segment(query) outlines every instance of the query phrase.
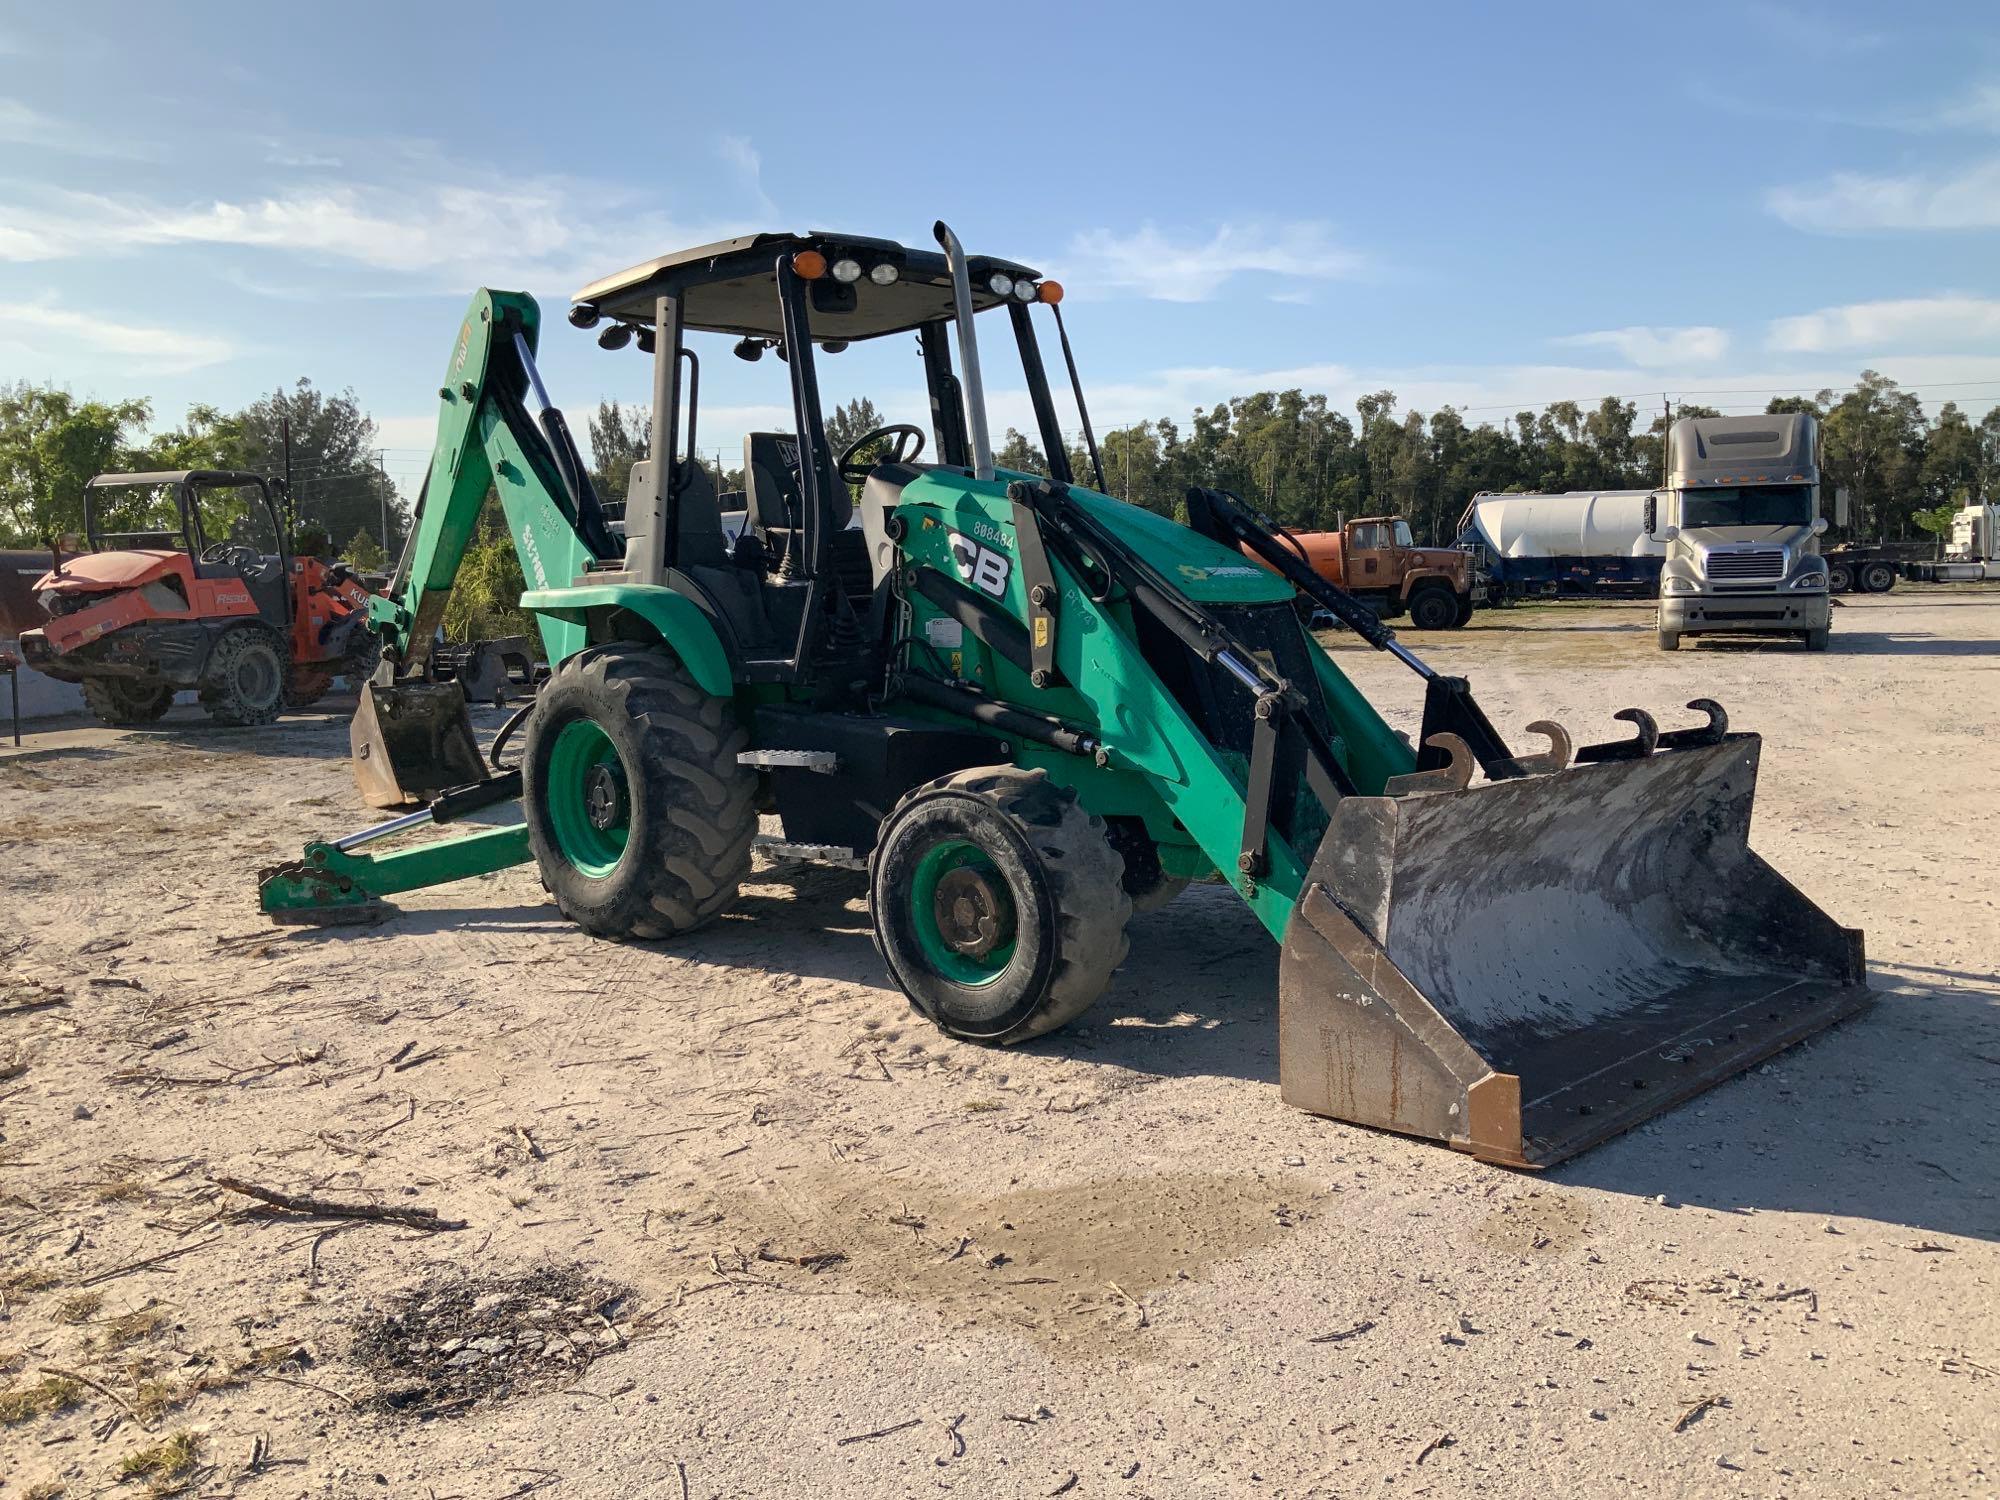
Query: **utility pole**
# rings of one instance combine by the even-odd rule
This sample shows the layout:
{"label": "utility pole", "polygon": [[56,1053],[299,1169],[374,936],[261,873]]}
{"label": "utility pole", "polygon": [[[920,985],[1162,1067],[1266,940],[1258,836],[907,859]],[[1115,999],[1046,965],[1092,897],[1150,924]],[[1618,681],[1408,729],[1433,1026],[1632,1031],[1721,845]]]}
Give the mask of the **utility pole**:
{"label": "utility pole", "polygon": [[289,415],[280,415],[283,474],[286,496],[286,507],[289,513],[290,529],[295,541],[299,520],[297,503],[293,490],[293,475]]}
{"label": "utility pole", "polygon": [[376,451],[379,490],[381,539],[384,555],[391,558],[395,555],[391,547],[389,525],[389,483],[384,462],[384,449]]}

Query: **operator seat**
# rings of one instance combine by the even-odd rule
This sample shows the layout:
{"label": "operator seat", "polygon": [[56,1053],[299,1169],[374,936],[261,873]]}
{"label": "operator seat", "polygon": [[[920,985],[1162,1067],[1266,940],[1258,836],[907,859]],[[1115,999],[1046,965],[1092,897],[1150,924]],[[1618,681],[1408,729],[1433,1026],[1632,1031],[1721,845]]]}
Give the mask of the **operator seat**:
{"label": "operator seat", "polygon": [[739,652],[753,657],[768,648],[774,641],[761,596],[761,579],[735,564],[722,520],[714,476],[700,463],[682,464],[683,481],[675,496],[676,545],[675,556],[679,570],[698,585],[726,622]]}
{"label": "operator seat", "polygon": [[[800,478],[800,444],[791,434],[754,432],[744,437],[745,532],[759,537],[774,564],[786,554],[794,536],[803,525],[803,496]],[[836,532],[846,527],[854,512],[849,487],[829,465],[820,487],[830,499],[829,527]]]}

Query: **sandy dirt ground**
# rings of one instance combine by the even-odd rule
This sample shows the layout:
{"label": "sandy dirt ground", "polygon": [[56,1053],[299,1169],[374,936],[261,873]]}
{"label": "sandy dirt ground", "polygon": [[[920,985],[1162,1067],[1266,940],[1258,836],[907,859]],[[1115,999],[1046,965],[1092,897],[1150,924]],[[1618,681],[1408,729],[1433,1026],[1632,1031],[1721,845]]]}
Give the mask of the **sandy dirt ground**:
{"label": "sandy dirt ground", "polygon": [[[153,731],[45,730],[0,764],[0,1486],[11,1497],[168,1491],[254,1497],[745,1496],[1992,1495],[2000,1483],[2000,878],[2000,593],[1861,598],[1838,612],[1832,653],[1709,645],[1658,654],[1644,607],[1517,609],[1419,644],[1441,668],[1470,675],[1503,728],[1553,713],[1585,740],[1617,733],[1610,711],[1713,695],[1766,740],[1753,844],[1839,920],[1868,930],[1873,1010],[1626,1136],[1538,1177],[1285,1109],[1275,1088],[1275,949],[1227,890],[1200,888],[1133,925],[1130,962],[1082,1025],[1016,1050],[959,1046],[911,1015],[871,948],[861,876],[821,868],[762,869],[733,915],[679,945],[610,946],[565,925],[527,868],[409,897],[378,927],[274,930],[254,910],[254,873],[312,837],[359,826],[339,705],[259,732],[216,731],[185,706]],[[460,1230],[264,1210],[219,1178],[342,1202],[434,1211]],[[1336,654],[1404,729],[1415,729],[1414,678],[1347,639]]]}

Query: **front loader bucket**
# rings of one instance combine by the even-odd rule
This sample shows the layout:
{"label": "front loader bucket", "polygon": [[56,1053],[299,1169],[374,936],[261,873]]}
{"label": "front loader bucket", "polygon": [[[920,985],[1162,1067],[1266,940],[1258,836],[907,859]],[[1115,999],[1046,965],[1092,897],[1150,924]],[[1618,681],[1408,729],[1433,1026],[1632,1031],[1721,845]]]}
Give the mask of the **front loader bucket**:
{"label": "front loader bucket", "polygon": [[446,789],[481,780],[486,773],[470,721],[466,696],[457,683],[406,682],[387,686],[370,682],[365,688],[350,730],[352,765],[358,789],[366,805],[387,809],[417,804]]}
{"label": "front loader bucket", "polygon": [[1746,845],[1761,740],[1739,733],[1714,743],[1423,796],[1346,798],[1338,804],[1286,933],[1280,968],[1280,1079],[1286,1101],[1314,1113],[1446,1142],[1496,1164],[1547,1167],[1692,1096],[1868,1004],[1861,932],[1840,927]]}

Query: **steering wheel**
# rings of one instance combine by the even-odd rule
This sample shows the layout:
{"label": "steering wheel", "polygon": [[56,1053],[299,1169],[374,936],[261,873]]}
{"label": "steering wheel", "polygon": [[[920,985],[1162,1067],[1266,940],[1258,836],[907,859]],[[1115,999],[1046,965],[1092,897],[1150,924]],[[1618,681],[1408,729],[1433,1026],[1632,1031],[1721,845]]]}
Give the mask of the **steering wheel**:
{"label": "steering wheel", "polygon": [[229,565],[242,570],[254,570],[263,567],[264,555],[256,548],[247,544],[230,542],[213,544],[202,555],[202,561]]}
{"label": "steering wheel", "polygon": [[[841,478],[851,484],[864,483],[874,462],[911,463],[922,453],[926,439],[924,431],[913,424],[901,423],[883,426],[863,434],[847,446],[838,457],[837,466]],[[856,460],[857,453],[876,441],[892,437],[899,439],[896,446],[886,458],[879,458],[865,465]]]}

